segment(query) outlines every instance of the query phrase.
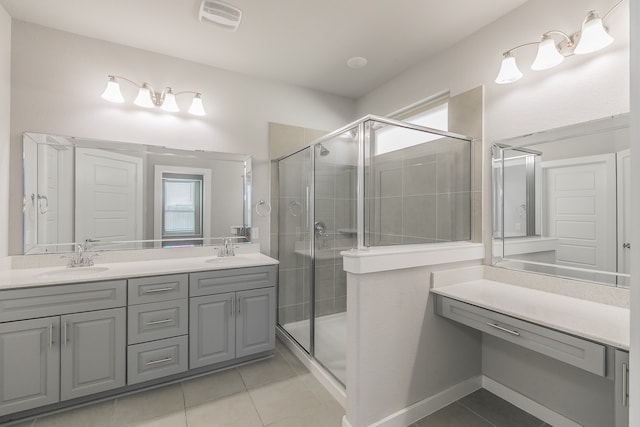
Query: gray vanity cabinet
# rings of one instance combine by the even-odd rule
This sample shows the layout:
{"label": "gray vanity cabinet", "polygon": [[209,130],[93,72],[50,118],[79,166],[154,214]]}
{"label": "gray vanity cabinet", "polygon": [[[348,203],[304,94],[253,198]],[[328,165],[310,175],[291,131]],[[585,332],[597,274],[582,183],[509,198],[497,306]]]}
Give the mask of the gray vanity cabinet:
{"label": "gray vanity cabinet", "polygon": [[210,370],[235,362],[246,362],[252,357],[265,356],[275,348],[275,325],[277,265],[260,266],[102,281],[0,290],[0,425],[13,414],[48,405],[65,402],[52,408],[68,406],[75,399],[119,389],[127,391],[153,380],[155,385],[164,378],[189,375],[189,369],[206,367]]}
{"label": "gray vanity cabinet", "polygon": [[190,369],[201,367],[272,350],[275,346],[275,286],[277,274],[277,266],[254,267],[211,271],[190,274],[190,302],[189,365]]}
{"label": "gray vanity cabinet", "polygon": [[0,389],[0,416],[17,412],[124,386],[126,366],[124,361],[126,352],[126,282],[122,280],[5,290],[0,292],[0,370],[2,385]]}
{"label": "gray vanity cabinet", "polygon": [[615,385],[615,390],[614,394],[615,402],[615,427],[629,427],[629,354],[628,352],[616,349],[615,354],[615,373],[614,377]]}
{"label": "gray vanity cabinet", "polygon": [[61,400],[66,400],[125,386],[126,322],[126,308],[116,308],[61,316],[61,382],[60,386]]}
{"label": "gray vanity cabinet", "polygon": [[0,389],[0,416],[58,402],[59,398],[60,363],[60,318],[56,316],[44,318],[4,323],[0,324],[0,375],[2,382]]}
{"label": "gray vanity cabinet", "polygon": [[237,294],[236,335],[236,357],[242,357],[273,349],[275,345],[275,288],[260,289],[238,292]]}
{"label": "gray vanity cabinet", "polygon": [[190,300],[190,352],[190,361],[189,365],[191,369],[235,359],[235,292],[222,294],[192,298]]}
{"label": "gray vanity cabinet", "polygon": [[136,384],[184,372],[188,370],[188,274],[183,274],[168,275],[129,279],[128,284],[128,321],[127,384]]}

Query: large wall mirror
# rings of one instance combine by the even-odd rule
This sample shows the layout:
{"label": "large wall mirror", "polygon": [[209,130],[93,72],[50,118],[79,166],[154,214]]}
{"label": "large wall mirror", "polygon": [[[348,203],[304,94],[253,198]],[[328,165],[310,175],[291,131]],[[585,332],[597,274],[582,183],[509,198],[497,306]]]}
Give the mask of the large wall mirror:
{"label": "large wall mirror", "polygon": [[630,254],[630,180],[629,117],[625,114],[501,141],[493,144],[493,247],[494,265],[617,286],[628,286]]}
{"label": "large wall mirror", "polygon": [[77,242],[90,242],[94,250],[158,248],[220,244],[220,237],[236,237],[238,242],[250,241],[251,211],[251,159],[249,155],[172,149],[155,146],[31,133],[24,133],[23,138],[23,167],[24,173],[23,216],[24,220],[23,241],[24,254],[72,252]]}

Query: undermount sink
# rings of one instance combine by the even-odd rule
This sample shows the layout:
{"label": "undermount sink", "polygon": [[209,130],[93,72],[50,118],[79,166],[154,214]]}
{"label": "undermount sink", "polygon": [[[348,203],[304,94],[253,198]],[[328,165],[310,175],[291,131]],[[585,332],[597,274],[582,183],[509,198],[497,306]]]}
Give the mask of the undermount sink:
{"label": "undermount sink", "polygon": [[94,266],[89,267],[82,267],[59,269],[44,272],[37,275],[38,278],[46,279],[65,278],[69,279],[85,277],[104,272],[109,270],[109,267]]}
{"label": "undermount sink", "polygon": [[240,262],[243,262],[247,259],[241,255],[234,255],[236,256],[217,257],[211,258],[206,260],[205,262],[215,264],[228,264]]}

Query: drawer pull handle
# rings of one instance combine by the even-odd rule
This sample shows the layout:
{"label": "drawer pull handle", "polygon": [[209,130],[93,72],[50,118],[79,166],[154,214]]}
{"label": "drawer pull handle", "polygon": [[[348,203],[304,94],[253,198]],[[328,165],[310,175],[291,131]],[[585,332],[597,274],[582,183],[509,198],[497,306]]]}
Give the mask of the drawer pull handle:
{"label": "drawer pull handle", "polygon": [[146,362],[145,365],[148,366],[154,365],[171,361],[174,359],[171,357],[166,357],[168,358],[161,359],[159,360]]}
{"label": "drawer pull handle", "polygon": [[623,363],[622,366],[622,406],[627,408],[628,404],[629,390],[628,378],[629,372],[627,363]]}
{"label": "drawer pull handle", "polygon": [[487,322],[487,325],[502,331],[516,336],[520,336],[520,333],[517,331],[511,330],[496,324],[495,323]]}
{"label": "drawer pull handle", "polygon": [[175,289],[172,287],[167,287],[163,288],[158,288],[146,290],[145,289],[144,293],[150,293],[165,292],[172,291]]}
{"label": "drawer pull handle", "polygon": [[173,321],[175,319],[170,318],[168,319],[166,319],[154,321],[146,322],[146,325],[154,325],[168,323]]}

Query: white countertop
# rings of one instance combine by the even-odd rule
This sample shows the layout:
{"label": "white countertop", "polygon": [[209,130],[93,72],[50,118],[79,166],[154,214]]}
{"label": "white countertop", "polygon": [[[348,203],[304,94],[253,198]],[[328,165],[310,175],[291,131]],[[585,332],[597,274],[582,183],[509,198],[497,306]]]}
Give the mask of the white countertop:
{"label": "white countertop", "polygon": [[630,337],[630,313],[629,309],[562,295],[485,279],[480,279],[434,288],[431,292],[507,315],[622,349],[628,350]]}
{"label": "white countertop", "polygon": [[260,253],[245,253],[230,257],[220,258],[213,256],[138,261],[126,262],[100,263],[97,258],[95,267],[80,267],[71,269],[64,266],[54,267],[15,269],[0,270],[0,289],[4,289],[72,283],[100,281],[136,277],[202,271],[270,265],[278,264],[278,261]]}

